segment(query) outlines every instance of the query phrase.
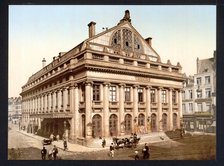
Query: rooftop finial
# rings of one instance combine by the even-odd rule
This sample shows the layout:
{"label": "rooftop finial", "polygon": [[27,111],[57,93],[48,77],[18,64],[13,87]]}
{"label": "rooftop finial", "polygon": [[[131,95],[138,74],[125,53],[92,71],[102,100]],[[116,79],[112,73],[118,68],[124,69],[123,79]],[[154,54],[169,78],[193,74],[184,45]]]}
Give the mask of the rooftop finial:
{"label": "rooftop finial", "polygon": [[125,13],[124,17],[122,17],[124,18],[120,20],[119,24],[125,22],[123,21],[127,21],[131,23],[130,14],[129,10],[126,10]]}

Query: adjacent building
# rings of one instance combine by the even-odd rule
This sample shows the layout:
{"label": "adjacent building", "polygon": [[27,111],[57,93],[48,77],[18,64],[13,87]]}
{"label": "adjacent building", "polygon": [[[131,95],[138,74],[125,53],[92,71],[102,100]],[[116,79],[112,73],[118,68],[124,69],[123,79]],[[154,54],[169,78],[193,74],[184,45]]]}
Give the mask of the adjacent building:
{"label": "adjacent building", "polygon": [[211,58],[207,59],[203,59],[199,60],[198,57],[196,61],[197,69],[197,73],[193,76],[189,76],[186,80],[185,85],[184,83],[183,100],[183,106],[184,126],[186,130],[192,131],[215,132],[215,118],[216,112],[215,114],[216,106],[216,54],[214,51],[214,56]]}
{"label": "adjacent building", "polygon": [[22,114],[22,110],[21,108],[22,102],[22,98],[20,97],[10,97],[12,98],[8,98],[8,120],[13,122],[14,123],[18,123],[20,118],[21,118]]}
{"label": "adjacent building", "polygon": [[131,133],[146,134],[151,132],[171,130],[180,128],[182,117],[182,92],[184,77],[182,73],[182,68],[180,64],[174,65],[169,60],[165,63],[161,63],[161,58],[152,46],[152,38],[148,38],[144,39],[132,25],[128,9],[124,16],[117,25],[96,35],[95,29],[96,23],[91,21],[88,25],[89,37],[81,43],[65,53],[59,53],[59,56],[53,58],[53,61],[47,65],[45,60],[43,60],[43,68],[29,78],[27,83],[22,88],[22,124],[27,131],[43,135],[48,136],[52,133],[66,136],[70,141],[85,145],[93,138],[117,136],[126,135]]}

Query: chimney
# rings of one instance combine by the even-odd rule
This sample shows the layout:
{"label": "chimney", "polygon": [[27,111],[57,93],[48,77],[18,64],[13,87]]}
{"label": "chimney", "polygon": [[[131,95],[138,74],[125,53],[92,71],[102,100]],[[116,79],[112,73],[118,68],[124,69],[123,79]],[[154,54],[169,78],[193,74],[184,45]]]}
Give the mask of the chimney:
{"label": "chimney", "polygon": [[199,58],[197,57],[196,63],[197,67],[196,65],[197,75],[199,71]]}
{"label": "chimney", "polygon": [[151,46],[152,42],[151,43],[152,39],[153,38],[149,37],[144,40]]}
{"label": "chimney", "polygon": [[94,35],[95,37],[95,25],[96,23],[92,21],[92,23],[91,21],[88,25],[89,29],[89,38],[93,37]]}
{"label": "chimney", "polygon": [[42,63],[42,64],[43,69],[46,65],[46,61],[45,58],[43,58]]}

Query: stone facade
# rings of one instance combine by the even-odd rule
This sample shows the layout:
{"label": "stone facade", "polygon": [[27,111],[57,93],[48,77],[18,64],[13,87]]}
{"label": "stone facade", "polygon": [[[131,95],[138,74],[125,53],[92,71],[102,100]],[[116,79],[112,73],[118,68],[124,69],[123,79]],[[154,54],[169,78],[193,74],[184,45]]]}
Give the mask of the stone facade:
{"label": "stone facade", "polygon": [[84,41],[76,47],[65,53],[61,53],[58,57],[54,57],[52,62],[30,77],[27,83],[22,88],[22,94],[23,124],[27,129],[47,135],[52,133],[62,135],[66,133],[69,140],[81,144],[87,144],[93,138],[125,135],[131,133],[144,134],[156,131],[161,131],[172,130],[180,127],[182,115],[182,88],[184,77],[182,73],[180,64],[172,65],[169,60],[165,63],[162,63],[160,57],[151,46],[151,38],[144,39],[135,29],[131,23],[130,14],[127,10],[124,17],[115,27],[106,30],[99,34],[95,34],[95,22],[89,23],[89,38]]}

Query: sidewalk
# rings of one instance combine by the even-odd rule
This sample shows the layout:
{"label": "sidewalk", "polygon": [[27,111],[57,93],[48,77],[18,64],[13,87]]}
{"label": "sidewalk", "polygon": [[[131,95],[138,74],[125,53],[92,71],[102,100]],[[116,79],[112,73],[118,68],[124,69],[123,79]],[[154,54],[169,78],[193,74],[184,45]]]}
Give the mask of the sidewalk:
{"label": "sidewalk", "polygon": [[[67,144],[68,150],[66,151],[71,152],[87,152],[98,151],[108,149],[106,148],[102,148],[102,139],[96,138],[97,139],[93,139],[91,145],[90,143],[89,147],[83,146],[78,144],[74,144],[69,142]],[[142,139],[140,139],[139,144],[152,143],[162,142],[173,141],[169,139],[164,132],[153,132],[153,133],[141,135],[137,135]],[[45,138],[43,137],[20,130],[15,130],[25,135],[33,138],[39,141],[41,141]],[[52,145],[56,145],[58,148],[63,150],[64,148],[62,139],[58,141],[54,141],[53,140]],[[105,138],[106,142],[106,147],[109,147],[112,142],[112,138]],[[125,135],[127,136],[120,136],[117,138],[121,138],[130,137],[130,135]]]}

